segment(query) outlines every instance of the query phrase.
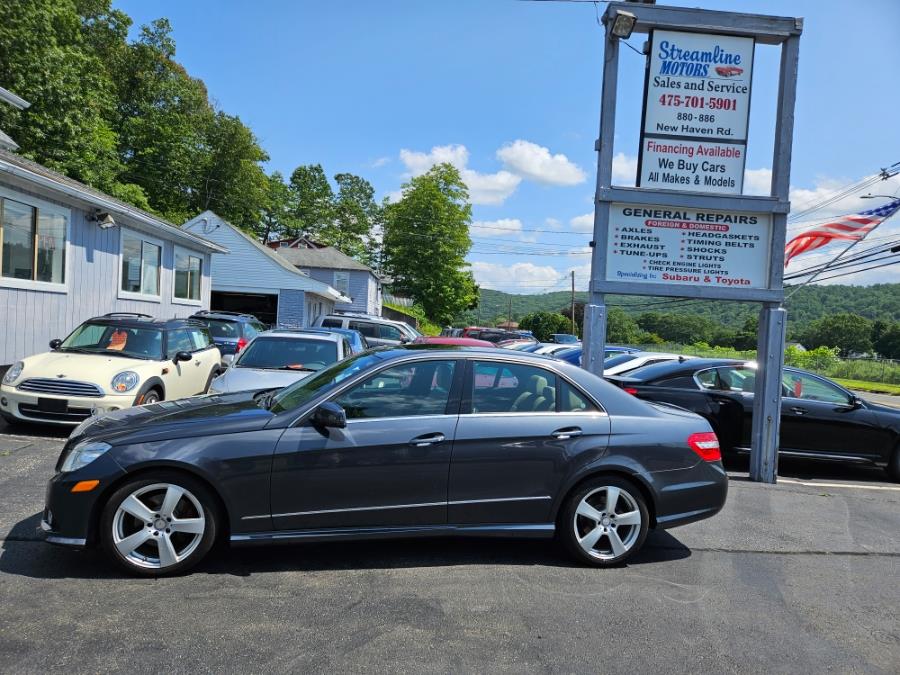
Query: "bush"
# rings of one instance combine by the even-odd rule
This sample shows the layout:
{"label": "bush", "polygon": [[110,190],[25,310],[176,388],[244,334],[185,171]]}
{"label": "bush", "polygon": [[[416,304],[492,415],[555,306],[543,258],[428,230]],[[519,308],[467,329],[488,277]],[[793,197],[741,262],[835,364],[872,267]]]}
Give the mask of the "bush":
{"label": "bush", "polygon": [[549,341],[552,334],[559,333],[569,333],[571,330],[571,320],[560,314],[551,312],[536,312],[525,316],[519,321],[519,328],[522,330],[530,330],[538,341],[545,342]]}

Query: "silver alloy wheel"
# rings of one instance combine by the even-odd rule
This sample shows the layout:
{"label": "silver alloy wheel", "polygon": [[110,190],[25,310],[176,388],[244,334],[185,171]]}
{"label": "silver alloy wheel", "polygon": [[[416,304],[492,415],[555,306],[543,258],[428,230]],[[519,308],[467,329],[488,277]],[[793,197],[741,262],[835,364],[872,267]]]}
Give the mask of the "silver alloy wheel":
{"label": "silver alloy wheel", "polygon": [[146,405],[159,402],[159,396],[155,390],[151,390],[151,391],[147,393],[142,401],[142,405]]}
{"label": "silver alloy wheel", "polygon": [[131,564],[150,569],[164,569],[183,561],[193,553],[199,546],[206,528],[206,523],[202,506],[195,496],[183,487],[168,483],[158,483],[139,488],[129,495],[118,507],[112,522],[112,535],[113,543],[121,555]]}
{"label": "silver alloy wheel", "polygon": [[635,499],[624,489],[614,486],[604,486],[596,489],[587,494],[578,505],[573,521],[574,532],[577,542],[587,554],[599,560],[608,561],[621,557],[631,549],[640,536],[641,526],[641,512]]}

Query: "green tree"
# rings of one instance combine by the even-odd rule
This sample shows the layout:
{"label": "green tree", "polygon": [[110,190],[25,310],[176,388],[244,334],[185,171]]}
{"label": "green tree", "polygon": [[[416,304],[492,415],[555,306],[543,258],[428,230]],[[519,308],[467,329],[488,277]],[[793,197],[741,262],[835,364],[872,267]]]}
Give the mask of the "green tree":
{"label": "green tree", "polygon": [[446,163],[435,166],[425,174],[412,179],[402,187],[402,199],[388,206],[384,215],[384,269],[393,279],[392,287],[396,293],[409,295],[422,305],[428,316],[437,323],[446,324],[460,311],[469,307],[476,299],[476,286],[465,259],[471,245],[468,229],[471,218],[471,207],[466,186],[455,167]]}
{"label": "green tree", "polygon": [[276,171],[266,178],[266,196],[259,222],[253,230],[263,244],[273,237],[280,238],[287,238],[291,234],[296,232],[297,228],[294,218],[295,204],[295,195],[283,178],[282,174]]}
{"label": "green tree", "polygon": [[900,359],[900,323],[894,323],[882,331],[881,334],[875,342],[874,346],[879,355],[884,358],[895,359]]}
{"label": "green tree", "polygon": [[374,189],[370,183],[361,177],[347,173],[339,173],[334,176],[338,191],[332,206],[333,219],[317,234],[320,240],[337,248],[345,254],[364,261],[368,256],[373,226],[380,222],[380,208],[374,199]]}
{"label": "green tree", "polygon": [[742,350],[751,350],[756,349],[758,341],[758,316],[751,316],[746,319],[741,329],[735,335],[732,345],[735,349]]}
{"label": "green tree", "polygon": [[0,3],[0,69],[3,86],[29,101],[31,106],[22,112],[8,105],[0,105],[0,127],[19,144],[23,155],[88,184],[104,189],[117,185],[121,167],[116,150],[116,134],[109,121],[116,102],[115,91],[103,61],[92,49],[92,40],[104,25],[118,26],[118,35],[123,35],[129,22],[123,13],[110,10],[108,2],[82,3],[91,11],[95,25],[86,25],[74,0],[22,0]]}
{"label": "green tree", "polygon": [[607,316],[607,342],[615,344],[651,344],[657,342],[652,334],[642,329],[636,321],[621,308],[615,307],[609,309]]}
{"label": "green tree", "polygon": [[640,315],[637,321],[641,329],[659,336],[665,341],[683,344],[692,344],[696,342],[711,342],[718,325],[716,322],[698,315],[679,314],[672,312],[647,312]]}
{"label": "green tree", "polygon": [[290,186],[295,194],[294,211],[293,216],[298,229],[294,232],[288,234],[289,237],[308,234],[314,238],[318,238],[321,232],[331,224],[334,216],[334,193],[321,164],[298,166],[293,172],[290,178]]}
{"label": "green tree", "polygon": [[520,329],[525,330],[530,330],[534,335],[536,339],[542,342],[546,342],[550,340],[552,334],[569,333],[571,329],[571,320],[561,314],[553,312],[536,312],[523,316],[519,322]]}
{"label": "green tree", "polygon": [[873,346],[871,341],[872,327],[872,322],[861,316],[849,313],[843,313],[824,317],[812,323],[803,335],[802,340],[805,347],[812,348],[823,346],[840,348],[841,355],[847,356],[853,353],[863,353],[871,351]]}
{"label": "green tree", "polygon": [[206,131],[206,143],[208,150],[202,157],[197,185],[192,192],[191,207],[194,212],[211,209],[234,224],[249,229],[256,223],[267,202],[269,183],[260,163],[268,160],[268,156],[259,145],[251,130],[242,123],[239,118],[218,111]]}

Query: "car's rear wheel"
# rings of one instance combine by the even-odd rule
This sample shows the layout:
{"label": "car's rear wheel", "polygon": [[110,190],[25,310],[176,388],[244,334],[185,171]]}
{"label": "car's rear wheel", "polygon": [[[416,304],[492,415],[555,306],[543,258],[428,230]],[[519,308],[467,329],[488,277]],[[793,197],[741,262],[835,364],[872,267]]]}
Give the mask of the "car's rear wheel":
{"label": "car's rear wheel", "polygon": [[162,576],[186,571],[201,561],[215,542],[218,522],[217,503],[214,497],[203,484],[185,474],[169,471],[160,471],[130,481],[117,490],[106,503],[101,516],[100,533],[102,547],[114,562],[132,574],[143,576]]}
{"label": "car's rear wheel", "polygon": [[646,538],[649,526],[649,513],[643,496],[638,488],[627,480],[610,476],[602,476],[587,481],[574,490],[565,503],[560,516],[559,533],[563,543],[570,553],[582,563],[604,567],[622,564],[640,550]]}

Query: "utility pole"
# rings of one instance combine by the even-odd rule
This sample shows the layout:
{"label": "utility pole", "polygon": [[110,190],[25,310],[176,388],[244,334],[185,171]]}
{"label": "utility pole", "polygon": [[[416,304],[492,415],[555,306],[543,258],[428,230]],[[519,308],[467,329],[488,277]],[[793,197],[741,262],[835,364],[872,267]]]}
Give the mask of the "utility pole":
{"label": "utility pole", "polygon": [[571,272],[571,314],[572,334],[577,337],[576,321],[575,316],[575,285],[574,268]]}
{"label": "utility pole", "polygon": [[508,314],[507,329],[509,330],[511,329],[512,317],[512,311],[511,306],[512,304],[511,295],[509,299],[508,310]]}

